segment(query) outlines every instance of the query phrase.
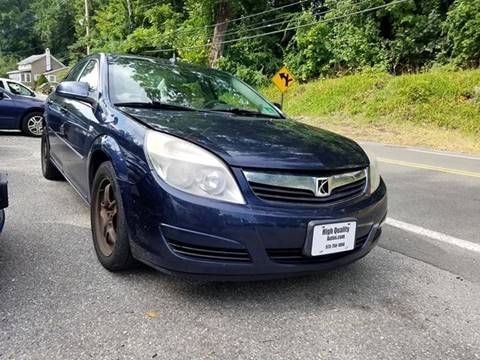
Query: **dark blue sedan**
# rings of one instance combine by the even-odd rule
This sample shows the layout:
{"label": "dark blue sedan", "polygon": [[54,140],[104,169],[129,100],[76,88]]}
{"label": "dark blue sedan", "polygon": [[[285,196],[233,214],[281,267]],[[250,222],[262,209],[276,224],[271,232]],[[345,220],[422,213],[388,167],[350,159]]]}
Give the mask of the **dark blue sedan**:
{"label": "dark blue sedan", "polygon": [[20,130],[26,135],[38,137],[42,135],[43,129],[43,123],[44,101],[25,96],[17,95],[0,88],[0,130]]}
{"label": "dark blue sedan", "polygon": [[103,266],[112,271],[125,270],[140,261],[164,272],[210,279],[257,279],[317,272],[348,264],[365,256],[377,243],[387,211],[386,187],[379,174],[375,160],[353,141],[336,134],[287,119],[282,112],[241,81],[224,72],[144,57],[101,54],[86,58],[74,68],[46,102],[46,127],[42,141],[42,170],[47,179],[66,178],[90,206],[93,241],[97,256]]}

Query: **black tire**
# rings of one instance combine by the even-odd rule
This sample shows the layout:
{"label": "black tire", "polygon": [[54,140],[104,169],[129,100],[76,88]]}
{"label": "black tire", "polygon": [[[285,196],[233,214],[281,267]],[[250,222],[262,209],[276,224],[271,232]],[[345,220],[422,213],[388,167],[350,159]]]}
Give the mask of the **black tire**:
{"label": "black tire", "polygon": [[42,136],[43,132],[43,124],[44,122],[43,117],[43,113],[35,111],[26,114],[22,120],[21,127],[22,132],[27,136],[38,137]]}
{"label": "black tire", "polygon": [[114,169],[111,163],[107,161],[101,164],[96,172],[92,185],[91,192],[91,215],[92,233],[94,246],[97,257],[101,264],[108,270],[113,272],[127,270],[132,268],[137,264],[131,254],[128,231],[123,204]]}
{"label": "black tire", "polygon": [[3,209],[0,209],[0,233],[2,232],[5,221],[5,213]]}
{"label": "black tire", "polygon": [[50,158],[50,146],[48,140],[47,133],[46,135],[46,130],[43,131],[41,142],[41,161],[42,173],[44,177],[49,180],[63,180],[64,178],[60,172],[52,162]]}

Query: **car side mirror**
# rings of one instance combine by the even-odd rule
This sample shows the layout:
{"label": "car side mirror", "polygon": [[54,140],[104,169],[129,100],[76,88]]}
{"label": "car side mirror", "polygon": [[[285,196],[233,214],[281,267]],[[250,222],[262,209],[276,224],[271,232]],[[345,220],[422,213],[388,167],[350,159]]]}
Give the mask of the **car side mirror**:
{"label": "car side mirror", "polygon": [[282,110],[282,107],[280,103],[274,102],[273,105],[274,105],[280,110]]}
{"label": "car side mirror", "polygon": [[89,84],[85,82],[71,81],[65,81],[56,86],[55,93],[58,95],[66,98],[73,99],[86,102],[94,106],[96,105],[96,100],[91,97],[89,93]]}

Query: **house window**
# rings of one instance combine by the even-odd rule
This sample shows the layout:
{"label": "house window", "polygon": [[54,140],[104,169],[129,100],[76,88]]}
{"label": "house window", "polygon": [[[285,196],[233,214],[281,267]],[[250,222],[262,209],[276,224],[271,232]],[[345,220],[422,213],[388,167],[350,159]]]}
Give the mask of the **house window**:
{"label": "house window", "polygon": [[20,77],[20,81],[23,82],[25,81],[25,74],[23,73],[21,73]]}
{"label": "house window", "polygon": [[40,75],[41,74],[35,74],[34,77],[34,81],[37,81],[39,79]]}
{"label": "house window", "polygon": [[26,73],[25,76],[26,81],[25,79],[25,81],[30,83],[31,81],[31,75],[30,73]]}
{"label": "house window", "polygon": [[48,75],[47,78],[49,82],[56,82],[56,75]]}

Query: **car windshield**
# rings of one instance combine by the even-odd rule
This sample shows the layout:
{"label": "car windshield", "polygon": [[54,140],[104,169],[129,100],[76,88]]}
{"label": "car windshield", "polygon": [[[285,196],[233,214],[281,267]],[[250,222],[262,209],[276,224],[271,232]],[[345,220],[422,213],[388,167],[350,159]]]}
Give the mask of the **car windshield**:
{"label": "car windshield", "polygon": [[246,84],[232,76],[223,72],[186,65],[174,65],[161,60],[123,57],[110,59],[109,68],[109,92],[112,102],[117,105],[136,106],[143,104],[159,105],[158,104],[172,105],[192,110],[228,112],[239,115],[248,116],[262,116],[278,118],[282,117],[278,111]]}

